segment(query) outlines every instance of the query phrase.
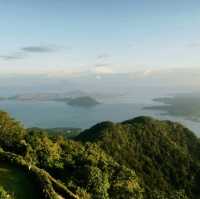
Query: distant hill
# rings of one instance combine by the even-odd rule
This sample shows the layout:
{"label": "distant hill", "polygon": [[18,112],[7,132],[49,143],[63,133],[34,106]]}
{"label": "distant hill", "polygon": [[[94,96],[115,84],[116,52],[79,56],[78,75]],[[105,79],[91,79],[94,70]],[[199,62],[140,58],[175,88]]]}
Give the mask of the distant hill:
{"label": "distant hill", "polygon": [[41,132],[45,132],[46,133],[50,136],[52,137],[55,136],[63,136],[65,138],[73,138],[79,135],[81,131],[81,129],[79,128],[62,128],[64,127],[56,128],[45,128],[31,127],[33,128],[28,128],[27,131]]}
{"label": "distant hill", "polygon": [[67,104],[72,106],[87,107],[91,107],[100,104],[96,99],[88,95],[82,95],[85,93],[78,91],[80,92],[57,93],[35,93],[21,94],[13,96],[7,97],[0,97],[0,101],[10,100],[25,101],[54,101],[67,103]]}
{"label": "distant hill", "polygon": [[154,101],[159,103],[158,105],[148,106],[150,107],[145,107],[145,109],[156,110],[162,111],[164,113],[162,114],[167,114],[172,116],[176,116],[186,118],[186,119],[198,122],[200,121],[200,94],[198,93],[187,93],[185,94],[178,94],[174,96],[170,97],[155,98]]}
{"label": "distant hill", "polygon": [[97,106],[96,105],[100,104],[97,100],[91,97],[87,96],[81,96],[83,97],[79,97],[68,100],[67,103],[68,104],[72,106],[76,106],[87,107]]}
{"label": "distant hill", "polygon": [[11,100],[28,101],[67,101],[65,100],[76,98],[82,96],[86,96],[87,94],[87,93],[82,91],[76,90],[72,91],[66,92],[52,92],[30,93],[23,93],[17,94],[13,96],[5,97],[0,97],[0,100]]}
{"label": "distant hill", "polygon": [[144,187],[145,193],[144,191],[145,198],[151,199],[158,198],[200,198],[200,191],[198,187],[200,184],[200,152],[200,143],[197,137],[189,130],[180,124],[168,121],[161,121],[148,117],[140,117],[120,123],[104,122],[96,125],[80,134],[76,139],[85,143],[87,142],[96,143],[108,154],[119,163],[135,171],[137,175],[141,179],[142,187]]}

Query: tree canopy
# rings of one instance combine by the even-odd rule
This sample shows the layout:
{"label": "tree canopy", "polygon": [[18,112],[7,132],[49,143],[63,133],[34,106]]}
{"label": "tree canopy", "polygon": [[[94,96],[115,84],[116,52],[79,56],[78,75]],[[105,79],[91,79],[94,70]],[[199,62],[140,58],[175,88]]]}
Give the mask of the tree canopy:
{"label": "tree canopy", "polygon": [[45,170],[53,177],[58,180],[68,189],[73,193],[81,198],[108,199],[144,199],[195,199],[200,197],[200,192],[199,188],[200,182],[200,141],[191,131],[180,124],[168,121],[161,121],[148,117],[138,117],[121,123],[105,122],[100,123],[83,132],[74,139],[67,139],[58,133],[54,136],[49,136],[48,131],[36,130],[26,130],[20,123],[15,121],[6,112],[0,112],[0,146],[3,150],[13,152],[16,154],[21,155],[23,160],[29,164],[34,165]]}

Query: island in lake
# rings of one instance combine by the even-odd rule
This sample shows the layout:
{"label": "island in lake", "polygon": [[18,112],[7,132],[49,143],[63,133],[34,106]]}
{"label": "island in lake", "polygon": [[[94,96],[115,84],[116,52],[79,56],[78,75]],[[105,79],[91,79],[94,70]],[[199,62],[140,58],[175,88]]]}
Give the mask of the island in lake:
{"label": "island in lake", "polygon": [[85,95],[73,95],[66,93],[38,93],[32,94],[32,93],[30,94],[23,94],[7,97],[0,97],[0,101],[10,100],[23,101],[52,101],[63,102],[71,106],[86,107],[92,107],[100,104],[100,102],[98,101],[93,97]]}
{"label": "island in lake", "polygon": [[100,104],[97,100],[91,97],[87,96],[82,96],[84,97],[79,97],[68,100],[67,103],[68,104],[72,106],[76,106],[89,107],[95,106],[99,104]]}
{"label": "island in lake", "polygon": [[163,111],[165,112],[162,114],[167,114],[173,116],[179,116],[193,121],[200,122],[200,94],[198,93],[192,93],[194,94],[189,93],[187,94],[178,94],[174,96],[170,97],[157,98],[153,99],[153,101],[161,103],[162,104],[146,107],[143,109],[147,109]]}

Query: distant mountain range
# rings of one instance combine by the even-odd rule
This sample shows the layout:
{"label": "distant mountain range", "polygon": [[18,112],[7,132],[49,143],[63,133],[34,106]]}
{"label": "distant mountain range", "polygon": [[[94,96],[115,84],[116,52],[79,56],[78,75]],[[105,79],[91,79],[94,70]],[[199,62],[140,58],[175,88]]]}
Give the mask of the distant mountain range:
{"label": "distant mountain range", "polygon": [[182,117],[192,121],[199,122],[200,122],[200,93],[185,93],[181,94],[177,94],[173,96],[169,97],[156,98],[152,100],[158,104],[151,106],[145,107],[144,109],[154,110],[158,110],[163,112],[163,114],[165,114],[173,116]]}
{"label": "distant mountain range", "polygon": [[53,101],[64,102],[71,106],[88,107],[96,106],[97,105],[101,103],[96,100],[96,99],[90,96],[84,94],[86,93],[80,91],[78,92],[60,93],[37,93],[19,94],[14,96],[8,97],[0,97],[0,101],[7,100],[28,101]]}

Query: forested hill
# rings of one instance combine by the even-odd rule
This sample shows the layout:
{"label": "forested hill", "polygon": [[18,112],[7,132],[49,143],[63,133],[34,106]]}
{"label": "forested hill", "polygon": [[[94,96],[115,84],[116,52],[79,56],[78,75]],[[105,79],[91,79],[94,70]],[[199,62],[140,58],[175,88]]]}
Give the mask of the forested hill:
{"label": "forested hill", "polygon": [[[167,121],[160,121],[147,117],[140,117],[120,123],[104,122],[98,124],[83,132],[73,140],[67,139],[62,135],[49,136],[48,133],[41,130],[25,130],[22,125],[14,120],[6,112],[0,112],[0,162],[4,162],[20,169],[34,181],[37,185],[33,184],[40,194],[40,198],[53,198],[110,199],[196,199],[200,198],[200,141],[192,132],[180,124]],[[12,198],[19,198],[13,192],[12,186],[8,187],[0,181],[0,199],[2,194],[8,193]]]}
{"label": "forested hill", "polygon": [[116,161],[120,164],[125,166],[130,169],[135,171],[140,180],[141,186],[145,189],[144,194],[145,198],[192,198],[200,198],[200,192],[199,188],[200,182],[200,171],[199,167],[200,155],[200,143],[197,137],[189,130],[180,124],[168,121],[159,121],[149,117],[140,117],[120,123],[104,122],[95,126],[79,135],[76,139],[85,142],[95,143],[99,146]]}

